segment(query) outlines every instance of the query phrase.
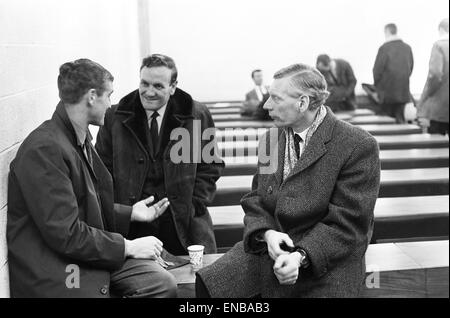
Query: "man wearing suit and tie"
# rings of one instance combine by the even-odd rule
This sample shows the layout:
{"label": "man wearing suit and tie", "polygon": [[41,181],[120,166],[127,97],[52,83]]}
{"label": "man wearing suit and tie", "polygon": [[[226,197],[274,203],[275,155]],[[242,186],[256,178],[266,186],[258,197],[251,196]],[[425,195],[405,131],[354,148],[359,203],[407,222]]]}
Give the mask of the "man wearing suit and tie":
{"label": "man wearing suit and tie", "polygon": [[[196,141],[186,140],[189,151],[189,162],[176,162],[172,157],[171,148],[179,142],[171,139],[171,132],[179,128],[187,131],[190,138],[201,138],[205,130],[215,127],[207,107],[195,101],[190,95],[177,87],[177,68],[172,58],[159,54],[153,54],[143,59],[140,71],[140,87],[121,99],[119,103],[107,111],[105,118],[105,124],[99,131],[96,144],[97,152],[114,178],[115,203],[131,204],[148,196],[154,196],[157,200],[167,197],[171,203],[168,211],[151,223],[143,224],[132,224],[126,236],[134,238],[150,235],[157,237],[168,251],[176,255],[187,254],[187,246],[195,244],[205,245],[205,253],[215,253],[216,245],[211,218],[206,206],[212,201],[216,188],[216,183],[225,164],[216,155],[211,162],[193,159],[197,150]],[[210,145],[215,136],[208,136],[197,145],[203,149],[206,143]]]}
{"label": "man wearing suit and tie", "polygon": [[[272,162],[259,162],[251,192],[243,197],[241,202],[244,212],[244,239],[213,264],[200,270],[197,274],[196,289],[198,297],[356,297],[365,279],[365,253],[371,238],[374,218],[373,212],[379,189],[380,175],[379,149],[376,140],[366,131],[338,119],[324,103],[328,95],[326,82],[322,74],[316,69],[303,64],[295,64],[278,71],[270,88],[270,97],[264,107],[268,110],[276,125],[260,143],[258,153],[265,153],[270,148]],[[265,169],[267,164],[274,166],[272,171]]]}
{"label": "man wearing suit and tie", "polygon": [[332,59],[326,54],[318,55],[316,66],[318,69],[325,77],[330,95],[327,100],[327,105],[331,108],[333,112],[356,110],[356,99],[354,90],[357,82],[351,65],[346,61],[342,59]]}
{"label": "man wearing suit and tie", "polygon": [[257,69],[251,72],[252,81],[253,79],[255,86],[251,91],[249,91],[246,95],[241,112],[242,116],[250,116],[259,119],[265,120],[269,119],[267,113],[263,108],[264,103],[268,99],[269,95],[268,90],[269,87],[263,84],[263,74],[261,69]]}

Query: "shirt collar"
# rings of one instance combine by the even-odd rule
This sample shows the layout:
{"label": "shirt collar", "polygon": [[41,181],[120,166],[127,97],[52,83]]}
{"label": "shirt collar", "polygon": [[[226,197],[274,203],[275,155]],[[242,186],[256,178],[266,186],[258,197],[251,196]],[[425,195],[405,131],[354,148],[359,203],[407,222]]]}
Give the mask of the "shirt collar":
{"label": "shirt collar", "polygon": [[299,136],[300,136],[301,140],[304,141],[305,141],[309,130],[311,126],[309,127],[303,131],[299,133],[295,132],[294,133]]}
{"label": "shirt collar", "polygon": [[69,118],[72,125],[74,129],[77,139],[77,145],[82,146],[85,144],[86,140],[91,141],[92,139],[92,137],[88,131],[86,130],[77,123]]}
{"label": "shirt collar", "polygon": [[388,39],[386,39],[385,43],[387,43],[395,41],[402,40],[400,37],[395,35],[396,36],[393,36]]}
{"label": "shirt collar", "polygon": [[[156,110],[157,111],[159,115],[158,118],[163,118],[167,107],[167,103],[166,105],[162,106],[160,109]],[[153,114],[156,111],[154,111],[146,110],[147,118],[150,119]]]}

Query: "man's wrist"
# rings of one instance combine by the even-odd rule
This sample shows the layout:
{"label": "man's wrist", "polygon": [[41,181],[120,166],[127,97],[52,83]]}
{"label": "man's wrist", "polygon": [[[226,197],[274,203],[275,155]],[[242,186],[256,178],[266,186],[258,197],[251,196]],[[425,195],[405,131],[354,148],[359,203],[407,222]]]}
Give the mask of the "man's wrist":
{"label": "man's wrist", "polygon": [[296,248],[296,252],[297,252],[301,255],[300,266],[301,268],[305,268],[309,267],[310,262],[309,259],[308,255],[305,250],[304,250],[301,248]]}
{"label": "man's wrist", "polygon": [[130,252],[131,247],[130,244],[131,246],[131,241],[130,241],[126,239],[124,239],[125,253],[125,258],[129,257],[131,254],[131,250]]}
{"label": "man's wrist", "polygon": [[264,231],[262,234],[262,238],[264,242],[267,242],[267,238],[268,234],[270,234],[271,231],[272,231],[274,230],[270,230],[271,229]]}

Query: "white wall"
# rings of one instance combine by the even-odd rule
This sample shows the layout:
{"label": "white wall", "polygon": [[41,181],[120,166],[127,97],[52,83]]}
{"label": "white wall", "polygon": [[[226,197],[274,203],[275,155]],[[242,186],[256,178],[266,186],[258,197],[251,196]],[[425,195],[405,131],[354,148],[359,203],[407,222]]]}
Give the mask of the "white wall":
{"label": "white wall", "polygon": [[138,31],[138,0],[78,0],[74,1],[62,0],[0,0],[0,221],[0,297],[9,297],[8,272],[5,236],[7,201],[7,176],[10,162],[13,158],[22,140],[43,121],[51,116],[58,101],[58,93],[56,83],[59,66],[64,62],[83,57],[95,60],[111,71],[115,77],[115,88],[114,101],[135,88],[138,82],[137,78],[141,55]]}
{"label": "white wall", "polygon": [[178,64],[180,76],[180,86],[191,92],[196,99],[205,101],[220,100],[239,100],[252,85],[249,74],[253,68],[265,69],[266,80],[268,84],[274,72],[280,68],[299,61],[314,65],[317,55],[325,52],[335,57],[345,58],[352,64],[359,83],[357,88],[360,92],[360,82],[373,82],[371,71],[378,48],[384,41],[383,28],[386,23],[395,22],[399,28],[399,35],[412,46],[416,63],[412,78],[411,89],[414,94],[421,93],[427,74],[428,61],[432,43],[437,37],[437,24],[448,15],[449,5],[448,0],[325,0],[318,1],[293,0],[150,0],[150,45],[153,53],[164,53],[173,57]]}

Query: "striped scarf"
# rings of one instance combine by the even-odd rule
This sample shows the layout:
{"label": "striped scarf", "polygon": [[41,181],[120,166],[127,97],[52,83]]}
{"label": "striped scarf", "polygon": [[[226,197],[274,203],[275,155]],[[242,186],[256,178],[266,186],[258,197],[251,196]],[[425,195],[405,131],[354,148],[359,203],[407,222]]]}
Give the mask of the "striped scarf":
{"label": "striped scarf", "polygon": [[[283,176],[283,180],[286,180],[297,163],[298,161],[295,150],[294,139],[294,130],[290,127],[284,128],[285,137],[286,137],[284,161]],[[306,138],[304,142],[304,148],[305,150],[312,136],[323,121],[327,113],[326,106],[322,105],[317,113],[315,118],[313,122],[309,128]]]}

